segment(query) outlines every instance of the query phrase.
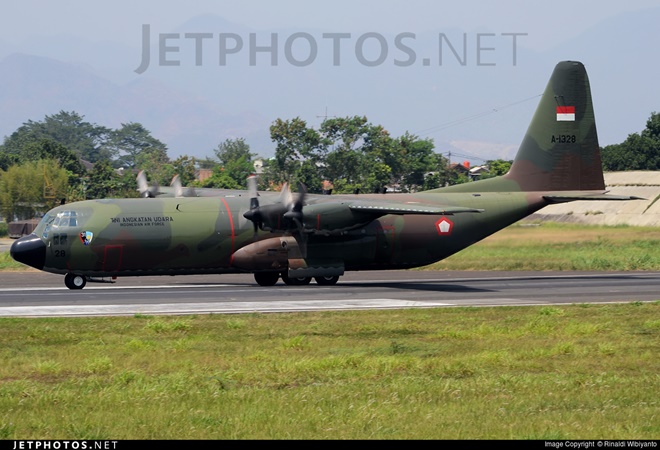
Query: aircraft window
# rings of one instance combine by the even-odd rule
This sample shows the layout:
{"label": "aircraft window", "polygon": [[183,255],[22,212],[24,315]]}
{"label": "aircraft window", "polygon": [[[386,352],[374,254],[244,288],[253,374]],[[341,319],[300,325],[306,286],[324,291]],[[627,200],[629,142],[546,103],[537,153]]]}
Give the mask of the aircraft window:
{"label": "aircraft window", "polygon": [[42,223],[46,224],[45,225],[42,235],[42,238],[47,239],[51,226],[51,225],[55,218],[47,214],[43,217],[41,224]]}
{"label": "aircraft window", "polygon": [[75,211],[63,211],[58,213],[56,218],[51,226],[63,228],[68,227],[77,227],[77,216]]}

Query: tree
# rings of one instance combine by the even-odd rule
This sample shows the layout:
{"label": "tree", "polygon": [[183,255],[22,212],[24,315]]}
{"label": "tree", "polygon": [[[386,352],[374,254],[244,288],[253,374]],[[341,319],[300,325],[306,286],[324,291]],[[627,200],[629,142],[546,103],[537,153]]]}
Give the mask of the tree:
{"label": "tree", "polygon": [[660,140],[660,113],[653,112],[648,120],[647,119],[646,128],[641,132],[642,136],[650,138],[656,140]]}
{"label": "tree", "polygon": [[[217,181],[225,185],[230,184],[234,185],[238,189],[247,187],[247,177],[254,172],[254,166],[252,160],[253,155],[250,151],[250,147],[242,137],[237,139],[227,139],[216,148],[214,152],[219,162],[223,169],[221,176]],[[235,183],[232,183],[224,178],[231,178]]]}
{"label": "tree", "polygon": [[101,160],[95,164],[89,175],[88,183],[86,191],[86,197],[90,199],[96,199],[109,197],[111,192],[116,189],[115,180],[116,182],[116,174],[109,161],[110,160]]}
{"label": "tree", "polygon": [[110,129],[83,121],[84,117],[75,112],[62,111],[53,115],[46,115],[44,120],[37,122],[30,120],[26,122],[8,137],[6,137],[0,150],[7,153],[19,155],[22,161],[28,160],[22,155],[26,145],[44,140],[54,141],[67,149],[80,158],[93,162],[103,158],[109,158],[114,156],[111,149],[106,146]]}
{"label": "tree", "polygon": [[120,128],[111,132],[109,141],[107,145],[109,149],[119,157],[114,163],[115,167],[146,169],[138,165],[154,159],[157,164],[161,164],[169,161],[166,145],[152,136],[150,132],[140,123],[132,122],[127,123],[122,123]]}
{"label": "tree", "polygon": [[224,166],[232,162],[242,158],[248,161],[251,161],[254,155],[250,151],[250,146],[245,142],[244,138],[238,138],[236,139],[227,139],[218,145],[214,152],[220,164]]}
{"label": "tree", "polygon": [[437,168],[438,162],[433,151],[434,149],[434,144],[432,139],[421,139],[406,132],[404,135],[397,139],[395,147],[402,149],[397,152],[401,155],[401,160],[399,172],[397,176],[396,182],[402,183],[406,191],[415,191],[424,187],[425,179],[426,174],[433,171]]}
{"label": "tree", "polygon": [[74,185],[79,183],[80,178],[84,176],[86,171],[77,155],[58,142],[44,138],[38,141],[29,142],[24,145],[22,152],[26,161],[35,161],[45,159],[49,159],[56,160],[62,168],[68,172],[69,179],[69,183]]}
{"label": "tree", "polygon": [[488,175],[481,178],[487,178],[496,176],[500,176],[504,175],[509,172],[509,171],[513,162],[512,160],[495,159],[497,160],[490,160],[486,162],[486,167],[487,165],[489,171]]}
{"label": "tree", "polygon": [[[365,185],[370,163],[377,156],[373,154],[370,162],[363,147],[370,134],[379,134],[379,130],[374,129],[364,116],[354,116],[352,117],[325,119],[321,125],[320,130],[323,135],[329,142],[332,147],[325,160],[326,165],[324,169],[326,176],[335,186],[336,192],[345,192],[344,189],[361,190],[362,192],[371,190]],[[375,153],[375,143],[377,139],[372,137],[370,144],[370,150]]]}
{"label": "tree", "polygon": [[244,188],[231,176],[226,172],[224,168],[218,165],[214,168],[211,176],[203,181],[194,183],[195,185],[203,188],[234,189],[240,189]]}
{"label": "tree", "polygon": [[182,155],[171,163],[174,174],[178,174],[181,182],[183,186],[187,186],[195,181],[195,169],[196,159],[187,155]]}
{"label": "tree", "polygon": [[308,128],[306,122],[298,117],[285,121],[278,118],[270,127],[271,140],[276,143],[275,158],[270,168],[270,173],[275,182],[288,182],[293,185],[298,176],[303,160],[310,160],[312,165],[308,167],[307,171],[315,169],[325,150],[325,142],[320,133],[312,128]]}
{"label": "tree", "polygon": [[171,163],[166,153],[161,149],[154,147],[147,147],[135,155],[135,168],[146,171],[151,181],[159,184],[160,185],[169,185],[175,174],[173,165]]}
{"label": "tree", "polygon": [[[319,169],[313,161],[309,160],[305,160],[301,165],[297,177],[297,181],[304,184],[309,193],[320,194],[322,191],[322,179],[319,172]],[[292,189],[297,189],[297,186],[292,186]]]}
{"label": "tree", "polygon": [[0,171],[0,202],[3,214],[7,221],[33,218],[37,212],[49,210],[58,204],[62,198],[66,198],[68,187],[68,172],[61,168],[56,160],[49,159],[34,161],[28,161],[19,165],[13,165],[6,171]]}
{"label": "tree", "polygon": [[607,146],[601,149],[601,154],[603,169],[607,171],[646,170],[660,170],[660,114],[654,112],[647,121],[646,128],[640,133],[634,133],[629,135],[624,142]]}
{"label": "tree", "polygon": [[124,175],[120,175],[113,169],[109,160],[101,160],[95,164],[89,175],[86,192],[86,199],[96,199],[117,197],[121,198],[132,197],[138,197],[137,186],[134,173],[131,171],[124,171]]}
{"label": "tree", "polygon": [[20,163],[20,159],[18,155],[4,152],[0,151],[0,170],[6,171],[10,167]]}

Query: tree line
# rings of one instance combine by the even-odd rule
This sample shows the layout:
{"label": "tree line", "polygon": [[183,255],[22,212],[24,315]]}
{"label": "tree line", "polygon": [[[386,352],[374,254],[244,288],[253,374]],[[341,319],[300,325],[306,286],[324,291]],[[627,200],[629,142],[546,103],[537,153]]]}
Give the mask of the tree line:
{"label": "tree line", "polygon": [[601,149],[602,164],[605,171],[623,171],[642,170],[647,171],[660,170],[660,113],[653,112],[647,121],[646,126],[641,132],[629,134],[627,138],[622,143],[618,144],[609,145]]}
{"label": "tree line", "polygon": [[[185,154],[173,160],[168,157],[166,144],[155,138],[141,123],[130,122],[113,129],[88,122],[77,112],[60,111],[39,121],[28,120],[4,140],[0,147],[0,203],[5,220],[30,217],[59,203],[96,198],[138,196],[135,177],[138,170],[145,170],[152,184],[168,185],[175,174],[185,186],[236,189],[245,189],[248,175],[255,172],[255,161],[263,164],[259,178],[259,190],[277,190],[287,181],[294,189],[300,181],[312,194],[331,189],[333,193],[382,192],[389,186],[404,192],[426,190],[468,181],[465,172],[452,168],[447,158],[436,152],[433,139],[423,139],[407,132],[400,136],[392,136],[383,126],[371,123],[363,116],[328,118],[315,129],[298,117],[286,120],[277,118],[270,127],[270,135],[275,147],[275,157],[263,158],[253,152],[243,138],[227,139],[213,148],[213,155],[200,160]],[[652,113],[643,132],[629,135],[623,143],[602,148],[603,170],[660,170],[660,114]],[[486,163],[491,171],[481,177],[502,175],[508,171],[511,161],[493,160]],[[202,180],[196,180],[196,170],[209,169],[212,175]]]}

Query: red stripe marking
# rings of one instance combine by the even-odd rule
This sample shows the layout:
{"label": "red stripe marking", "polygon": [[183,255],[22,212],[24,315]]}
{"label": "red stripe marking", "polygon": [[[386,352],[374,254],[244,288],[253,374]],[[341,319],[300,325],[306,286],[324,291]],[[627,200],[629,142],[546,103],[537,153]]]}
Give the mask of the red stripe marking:
{"label": "red stripe marking", "polygon": [[102,267],[103,272],[110,269],[106,267],[108,256],[108,250],[119,250],[119,255],[117,264],[116,271],[120,271],[122,266],[123,258],[123,245],[104,245],[104,257]]}
{"label": "red stripe marking", "polygon": [[573,106],[557,106],[556,109],[556,113],[559,114],[574,114],[575,112],[575,107]]}
{"label": "red stripe marking", "polygon": [[317,214],[317,230],[320,230],[321,229],[320,222],[320,214],[321,213]]}
{"label": "red stripe marking", "polygon": [[228,204],[224,198],[221,198],[222,203],[223,202],[228,213],[230,223],[231,231],[231,248],[230,265],[232,264],[233,260],[234,249],[235,241],[235,232],[233,219],[232,214],[230,208]]}

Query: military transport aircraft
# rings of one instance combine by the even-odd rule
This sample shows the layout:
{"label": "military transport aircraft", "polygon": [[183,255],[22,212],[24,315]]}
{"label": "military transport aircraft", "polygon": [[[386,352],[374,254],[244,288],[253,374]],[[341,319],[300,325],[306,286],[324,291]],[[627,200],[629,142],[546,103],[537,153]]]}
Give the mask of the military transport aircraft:
{"label": "military transport aircraft", "polygon": [[88,200],[59,206],[48,212],[33,233],[14,242],[9,252],[15,260],[43,271],[64,275],[65,285],[71,289],[82,289],[87,282],[112,280],[121,276],[250,273],[261,287],[275,285],[280,278],[287,285],[308,284],[313,278],[319,285],[332,285],[347,271],[414,268],[442,260],[550,204],[580,200],[631,200],[636,198],[606,194],[589,83],[584,66],[580,62],[563,61],[556,66],[509,172],[503,176],[413,194],[337,195],[307,195],[303,186],[297,194],[286,188],[279,193],[257,192],[255,180],[250,178],[250,188],[240,196],[186,197]]}

